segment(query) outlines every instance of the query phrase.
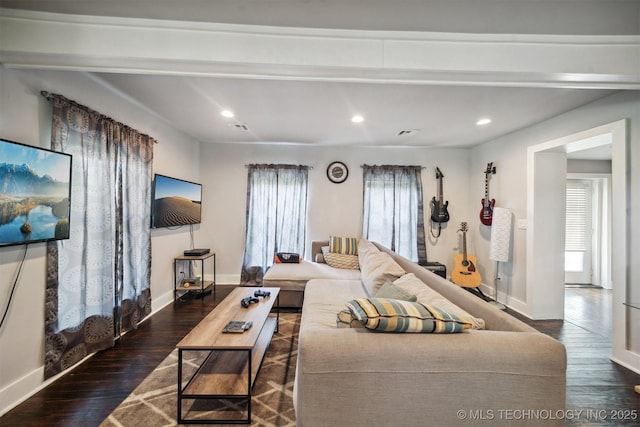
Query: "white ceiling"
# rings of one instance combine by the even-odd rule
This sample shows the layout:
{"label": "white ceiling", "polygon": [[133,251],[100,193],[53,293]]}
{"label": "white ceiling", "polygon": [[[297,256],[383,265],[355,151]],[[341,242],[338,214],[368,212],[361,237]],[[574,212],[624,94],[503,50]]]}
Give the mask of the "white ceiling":
{"label": "white ceiling", "polygon": [[[288,81],[106,74],[100,74],[102,80],[118,90],[128,94],[166,120],[198,140],[206,142],[223,142],[288,143],[334,145],[469,147],[533,124],[599,98],[611,91],[467,86],[443,86],[392,84]],[[218,113],[227,107],[237,113],[234,119],[226,119]],[[490,125],[478,128],[475,121],[488,116],[494,120]],[[362,114],[366,122],[356,124],[350,122],[354,114]],[[403,130],[416,131],[408,135],[397,136]]]}
{"label": "white ceiling", "polygon": [[[125,74],[110,72],[94,72],[92,76],[110,91],[121,93],[196,140],[215,143],[279,143],[335,145],[460,147],[471,147],[547,119],[613,93],[610,88],[581,89],[448,84],[444,85],[301,80],[171,75]],[[435,31],[504,34],[547,34],[636,35],[640,33],[638,26],[639,2],[631,0],[442,0],[438,1],[266,0],[142,0],[132,1],[0,0],[1,7],[73,14],[278,26],[372,30]],[[218,114],[225,107],[237,113],[234,119],[225,119]],[[485,127],[476,126],[475,121],[488,116],[494,121]],[[365,116],[364,123],[354,124],[349,119],[356,113]],[[399,131],[414,131],[407,135],[398,136]]]}

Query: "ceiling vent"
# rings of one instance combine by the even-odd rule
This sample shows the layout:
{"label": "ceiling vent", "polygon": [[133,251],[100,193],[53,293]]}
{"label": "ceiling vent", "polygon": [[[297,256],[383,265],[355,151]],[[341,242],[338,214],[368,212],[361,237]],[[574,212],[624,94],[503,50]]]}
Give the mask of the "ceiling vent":
{"label": "ceiling vent", "polygon": [[402,130],[397,133],[397,136],[412,136],[420,132],[420,129],[409,129],[407,130]]}
{"label": "ceiling vent", "polygon": [[229,126],[234,128],[238,130],[244,131],[248,131],[248,127],[245,125],[241,123],[237,123],[233,124],[229,124]]}

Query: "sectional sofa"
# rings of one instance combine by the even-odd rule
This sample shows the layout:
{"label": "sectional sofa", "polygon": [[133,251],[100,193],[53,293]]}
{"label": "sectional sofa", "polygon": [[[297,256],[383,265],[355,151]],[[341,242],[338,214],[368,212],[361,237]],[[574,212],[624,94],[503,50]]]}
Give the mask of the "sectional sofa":
{"label": "sectional sofa", "polygon": [[280,307],[299,308],[303,307],[304,293],[308,281],[319,278],[332,279],[360,280],[360,270],[336,268],[325,263],[322,253],[322,247],[329,247],[329,241],[313,241],[311,250],[312,254],[312,261],[302,260],[298,263],[293,263],[275,264],[270,267],[263,278],[263,286],[280,288]]}
{"label": "sectional sofa", "polygon": [[[561,412],[565,409],[566,353],[563,345],[450,282],[377,244],[361,239],[358,243],[359,270],[343,271],[344,277],[335,277],[338,272],[322,267],[332,276],[311,278],[293,292],[304,293],[293,399],[298,426],[307,427],[332,425],[341,426],[390,425],[397,426],[542,425],[564,425]],[[439,309],[464,327],[455,333],[382,332],[362,327],[367,321],[354,315],[356,302],[382,301],[377,296],[389,288],[402,294],[402,300],[413,299],[421,306]],[[304,278],[292,274],[289,285],[300,285]],[[375,322],[398,327],[396,322],[383,318]],[[315,251],[328,242],[314,242]],[[279,286],[274,279],[268,286]]]}

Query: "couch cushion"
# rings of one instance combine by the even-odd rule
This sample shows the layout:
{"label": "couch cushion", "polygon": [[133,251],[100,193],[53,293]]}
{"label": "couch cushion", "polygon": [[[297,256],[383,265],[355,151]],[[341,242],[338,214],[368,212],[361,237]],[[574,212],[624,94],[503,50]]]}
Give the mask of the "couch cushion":
{"label": "couch cushion", "polygon": [[359,280],[360,276],[360,272],[356,270],[335,269],[327,264],[311,262],[304,260],[298,264],[275,264],[270,267],[264,277],[265,282],[268,281],[276,286],[278,281],[298,281],[303,284],[312,279],[321,278],[332,279]]}
{"label": "couch cushion", "polygon": [[471,329],[471,323],[439,308],[420,304],[422,303],[382,298],[358,298],[347,303],[347,307],[353,316],[363,324],[366,328],[378,331],[391,332],[436,333],[452,333],[461,332],[466,329]]}
{"label": "couch cushion", "polygon": [[342,237],[330,236],[329,244],[330,252],[334,253],[350,255],[358,255],[358,239],[353,237]]}
{"label": "couch cushion", "polygon": [[472,324],[474,329],[485,329],[485,323],[483,319],[474,317],[443,296],[439,293],[428,286],[424,282],[419,279],[412,273],[408,273],[393,282],[395,286],[410,294],[416,295],[418,302],[426,305],[438,307],[461,318],[469,320]]}
{"label": "couch cushion", "polygon": [[322,252],[324,261],[330,266],[336,268],[356,270],[360,269],[359,268],[359,259],[358,255],[354,255],[337,253],[331,252],[328,247],[323,247]]}
{"label": "couch cushion", "polygon": [[366,296],[360,280],[349,280],[315,279],[308,282],[304,291],[305,299],[302,309],[302,317],[300,325],[300,335],[306,330],[336,330],[336,315],[340,310],[345,309],[345,302],[352,299]]}
{"label": "couch cushion", "polygon": [[370,241],[364,238],[360,238],[358,241],[358,254],[361,260],[367,257],[371,253],[377,253],[381,251]]}
{"label": "couch cushion", "polygon": [[376,298],[385,298],[402,300],[409,301],[417,301],[417,296],[406,291],[399,287],[395,285],[390,281],[386,281],[380,289],[375,295]]}
{"label": "couch cushion", "polygon": [[370,296],[374,296],[386,281],[393,281],[405,274],[405,272],[393,259],[389,254],[382,252],[371,252],[365,256],[359,255],[360,261],[361,278],[364,286]]}

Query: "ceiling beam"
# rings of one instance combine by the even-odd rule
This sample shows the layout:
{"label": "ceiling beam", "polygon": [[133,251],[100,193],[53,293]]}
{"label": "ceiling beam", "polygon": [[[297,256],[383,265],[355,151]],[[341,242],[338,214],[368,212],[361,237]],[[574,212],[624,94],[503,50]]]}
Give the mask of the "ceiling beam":
{"label": "ceiling beam", "polygon": [[640,89],[640,36],[499,35],[293,28],[88,16],[0,9],[0,61],[8,68],[27,68],[121,73],[332,81],[454,85],[479,85],[558,88]]}

